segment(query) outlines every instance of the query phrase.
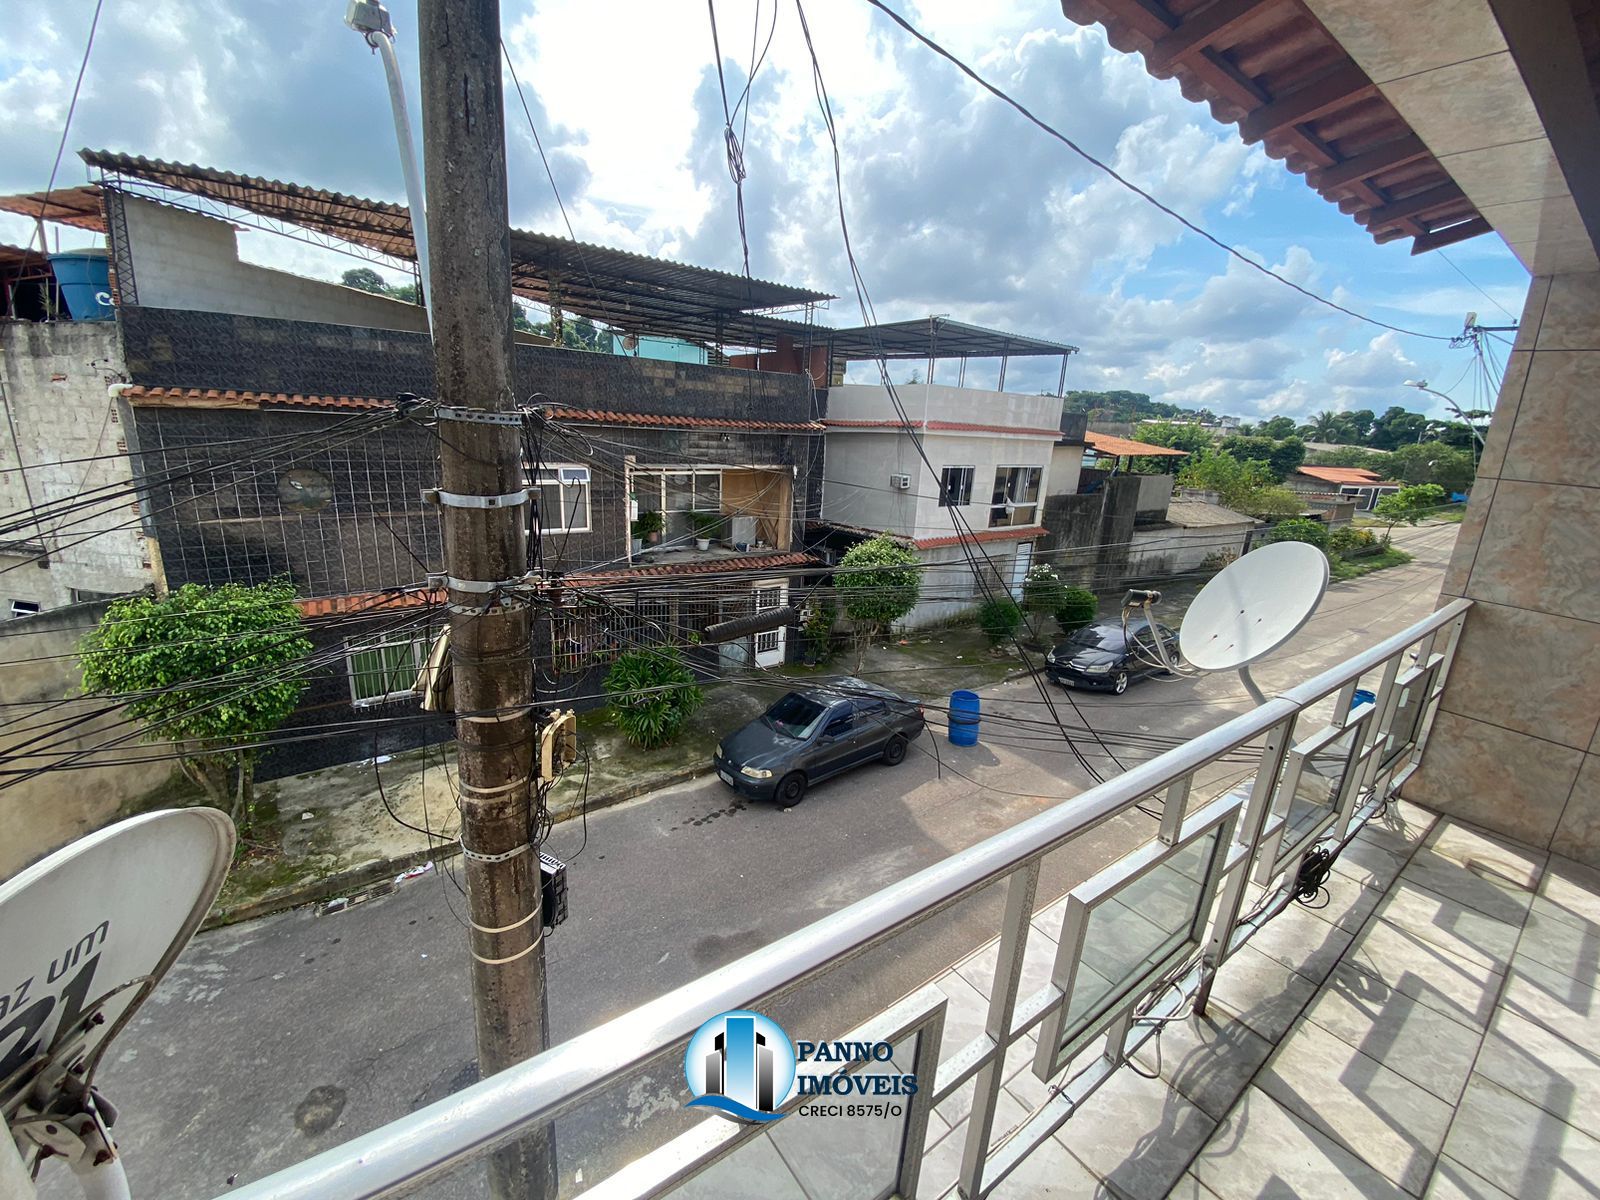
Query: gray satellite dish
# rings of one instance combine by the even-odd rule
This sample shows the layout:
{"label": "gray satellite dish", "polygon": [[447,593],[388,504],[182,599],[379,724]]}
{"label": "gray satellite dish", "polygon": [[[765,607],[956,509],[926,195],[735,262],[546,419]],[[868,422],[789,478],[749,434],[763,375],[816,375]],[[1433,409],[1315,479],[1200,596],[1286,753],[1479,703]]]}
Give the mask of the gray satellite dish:
{"label": "gray satellite dish", "polygon": [[1237,669],[1248,691],[1259,704],[1266,700],[1249,674],[1248,665],[1280,647],[1304,626],[1319,604],[1329,581],[1328,560],[1321,550],[1301,542],[1283,542],[1266,545],[1237,559],[1206,584],[1189,606],[1180,629],[1180,652],[1194,667],[1210,671]]}
{"label": "gray satellite dish", "polygon": [[126,1195],[121,1165],[106,1129],[115,1114],[92,1090],[95,1070],[111,1040],[126,1025],[190,940],[221,888],[234,850],[234,828],[226,815],[206,807],[150,813],[118,823],[64,847],[0,885],[0,1120],[0,1158],[19,1154],[36,1162],[45,1146],[69,1162],[89,1195]]}

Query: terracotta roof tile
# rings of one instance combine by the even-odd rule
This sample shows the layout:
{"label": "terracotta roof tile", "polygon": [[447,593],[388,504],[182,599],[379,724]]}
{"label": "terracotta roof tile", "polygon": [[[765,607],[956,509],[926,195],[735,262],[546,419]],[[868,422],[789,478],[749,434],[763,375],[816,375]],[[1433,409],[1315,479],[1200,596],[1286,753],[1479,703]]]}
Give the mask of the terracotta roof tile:
{"label": "terracotta roof tile", "polygon": [[1133,456],[1188,456],[1188,452],[1154,445],[1116,436],[1092,432],[1085,433],[1085,443],[1097,453],[1114,457]]}
{"label": "terracotta roof tile", "polygon": [[546,411],[552,419],[582,423],[611,424],[665,428],[698,428],[754,431],[821,432],[825,426],[818,422],[793,422],[626,412],[556,407]]}
{"label": "terracotta roof tile", "polygon": [[644,577],[653,578],[704,575],[779,567],[821,565],[819,560],[801,551],[781,554],[741,556],[682,563],[620,568],[614,571],[578,572],[566,576],[562,582],[576,586],[593,586]]}
{"label": "terracotta roof tile", "polygon": [[1341,484],[1371,485],[1383,482],[1382,476],[1378,473],[1364,468],[1321,466],[1301,466],[1295,469],[1300,474],[1326,482]]}
{"label": "terracotta roof tile", "polygon": [[365,410],[393,408],[394,401],[368,397],[307,395],[232,389],[210,389],[147,387],[135,385],[124,390],[123,395],[131,401],[165,405],[192,405],[198,407],[259,407],[263,405],[320,409],[352,409]]}
{"label": "terracotta roof tile", "polygon": [[[1006,527],[977,531],[968,536],[968,540],[979,542],[1020,541],[1045,535],[1048,531],[1042,526],[1031,526],[1027,527]],[[946,535],[915,539],[914,545],[917,549],[923,550],[943,548],[960,544],[963,539],[956,535]]]}
{"label": "terracotta roof tile", "polygon": [[326,597],[300,599],[296,603],[304,617],[315,617],[385,611],[400,608],[420,607],[446,603],[447,596],[444,590],[369,592]]}

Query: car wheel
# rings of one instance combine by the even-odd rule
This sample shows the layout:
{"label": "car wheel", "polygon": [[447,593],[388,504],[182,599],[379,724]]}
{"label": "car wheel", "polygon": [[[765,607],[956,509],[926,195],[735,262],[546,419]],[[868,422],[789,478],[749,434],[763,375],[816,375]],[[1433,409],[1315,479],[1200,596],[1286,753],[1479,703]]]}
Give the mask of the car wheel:
{"label": "car wheel", "polygon": [[1129,675],[1125,670],[1117,674],[1113,681],[1113,687],[1114,693],[1120,695],[1126,692],[1129,682]]}
{"label": "car wheel", "polygon": [[806,793],[807,783],[805,776],[799,772],[793,772],[782,779],[776,792],[776,798],[782,807],[793,807],[802,801]]}
{"label": "car wheel", "polygon": [[907,741],[903,736],[895,735],[886,745],[882,753],[882,759],[885,764],[892,766],[900,764],[905,758],[907,751]]}

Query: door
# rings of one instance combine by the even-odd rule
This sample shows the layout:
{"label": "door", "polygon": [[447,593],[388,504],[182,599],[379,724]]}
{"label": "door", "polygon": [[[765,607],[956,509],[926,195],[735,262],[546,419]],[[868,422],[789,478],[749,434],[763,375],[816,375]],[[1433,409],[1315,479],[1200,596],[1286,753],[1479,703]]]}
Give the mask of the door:
{"label": "door", "polygon": [[1031,541],[1018,544],[1013,562],[1010,584],[1010,590],[1014,599],[1021,601],[1023,593],[1023,583],[1030,568],[1033,548]]}
{"label": "door", "polygon": [[[785,659],[786,627],[755,634],[755,662],[758,667],[772,667],[781,666]],[[754,589],[754,610],[757,614],[784,606],[787,586],[779,585]]]}
{"label": "door", "polygon": [[834,707],[829,712],[812,745],[807,772],[812,779],[820,779],[843,770],[853,764],[858,748],[857,743],[860,733],[854,722],[850,705],[846,703]]}

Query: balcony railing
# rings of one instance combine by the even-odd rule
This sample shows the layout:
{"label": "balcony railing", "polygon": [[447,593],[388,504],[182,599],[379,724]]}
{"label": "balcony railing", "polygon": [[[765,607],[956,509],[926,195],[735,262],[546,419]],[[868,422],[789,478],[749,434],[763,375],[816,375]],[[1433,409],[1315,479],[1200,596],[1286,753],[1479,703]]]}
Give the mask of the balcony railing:
{"label": "balcony railing", "polygon": [[[233,1200],[324,1200],[401,1194],[481,1157],[526,1130],[571,1114],[653,1064],[681,1055],[700,1024],[730,1009],[757,1009],[874,946],[890,942],[993,882],[1006,881],[1006,896],[984,1031],[961,1046],[945,1047],[946,997],[929,984],[846,1037],[894,1044],[893,1064],[857,1064],[844,1069],[915,1072],[922,1085],[893,1118],[877,1121],[851,1168],[850,1195],[915,1197],[932,1108],[972,1084],[960,1179],[965,1196],[982,1197],[1086,1104],[1161,1025],[1191,1004],[1202,1012],[1216,968],[1294,898],[1309,854],[1352,839],[1420,763],[1470,601],[1458,600],[1394,636],[1209,732],[695,981],[435,1104],[227,1195]],[[1105,821],[1156,800],[1162,802],[1158,835],[1067,893],[1050,983],[1022,996],[1022,967],[1044,858]],[[790,1170],[806,1158],[797,1142],[830,1137],[825,1121],[750,1128],[711,1117],[589,1185],[584,1195],[619,1200],[665,1195],[759,1139],[784,1138]],[[1052,1084],[1046,1101],[997,1140],[993,1122],[1007,1051],[1032,1036],[1035,1074]],[[1241,752],[1255,758],[1254,778],[1214,799],[1190,802],[1200,771]],[[812,1157],[822,1163],[841,1149],[823,1140]],[[834,1069],[802,1062],[800,1074]]]}

